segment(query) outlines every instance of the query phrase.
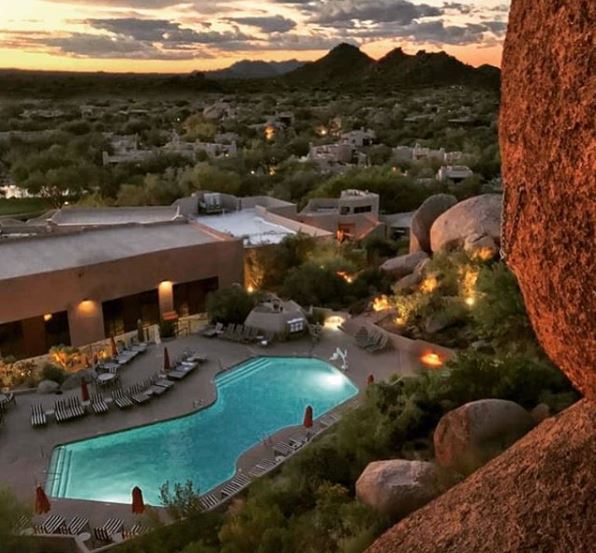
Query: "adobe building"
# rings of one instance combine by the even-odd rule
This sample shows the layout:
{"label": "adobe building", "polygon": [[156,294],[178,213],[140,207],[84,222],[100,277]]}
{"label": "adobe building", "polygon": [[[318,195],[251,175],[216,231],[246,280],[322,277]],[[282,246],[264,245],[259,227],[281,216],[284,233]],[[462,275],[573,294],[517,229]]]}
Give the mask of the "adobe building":
{"label": "adobe building", "polygon": [[[211,291],[243,282],[243,246],[242,241],[195,222],[171,218],[171,213],[162,213],[168,221],[114,224],[115,220],[129,219],[130,213],[113,208],[97,210],[92,214],[73,211],[52,217],[57,230],[39,234],[18,233],[0,240],[0,356],[29,357],[46,353],[51,346],[61,344],[80,346],[135,329],[139,318],[145,324],[155,324],[165,314],[175,311],[180,316],[205,312],[205,296]],[[144,220],[153,219],[138,211],[133,218]]]}

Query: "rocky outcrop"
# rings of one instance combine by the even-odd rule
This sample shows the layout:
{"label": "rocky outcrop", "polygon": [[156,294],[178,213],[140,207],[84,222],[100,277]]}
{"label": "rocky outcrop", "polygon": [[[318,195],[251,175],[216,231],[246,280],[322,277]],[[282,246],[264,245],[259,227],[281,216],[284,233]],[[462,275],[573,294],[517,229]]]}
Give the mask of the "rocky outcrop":
{"label": "rocky outcrop", "polygon": [[457,198],[449,194],[437,194],[427,198],[415,212],[411,220],[409,253],[424,251],[431,254],[430,231],[434,222],[439,216],[457,203]]}
{"label": "rocky outcrop", "polygon": [[58,383],[50,380],[42,380],[38,385],[36,390],[38,394],[49,394],[57,392],[59,390],[60,386]]}
{"label": "rocky outcrop", "polygon": [[394,286],[394,290],[397,292],[401,292],[412,291],[418,286],[422,279],[422,275],[415,272],[411,274],[401,278]]}
{"label": "rocky outcrop", "polygon": [[397,278],[401,278],[410,274],[413,273],[417,266],[423,261],[429,258],[428,254],[422,251],[404,255],[389,259],[381,265],[380,269],[388,273]]}
{"label": "rocky outcrop", "polygon": [[596,110],[596,96],[594,92],[594,54],[596,3],[592,0],[565,0],[558,2],[525,2],[518,0],[512,4],[503,59],[503,82],[500,118],[500,139],[505,198],[504,241],[508,264],[518,277],[530,319],[544,350],[567,375],[582,393],[596,401],[596,296],[594,292],[594,253],[596,210],[594,176],[596,164],[596,142],[594,138],[594,114]]}
{"label": "rocky outcrop", "polygon": [[399,459],[369,463],[356,483],[356,496],[364,503],[384,515],[392,519],[399,519],[421,507],[437,496],[439,492],[435,467],[432,463]]}
{"label": "rocky outcrop", "polygon": [[431,228],[430,235],[431,248],[433,252],[451,249],[464,246],[466,242],[490,239],[495,246],[500,243],[502,196],[498,194],[486,194],[467,199],[457,204],[446,211],[436,219]]}
{"label": "rocky outcrop", "polygon": [[561,414],[546,420],[503,453],[447,492],[403,520],[381,537],[368,549],[367,553],[516,553],[536,552],[553,553],[591,553],[596,539],[596,472],[594,465],[596,454],[596,406],[584,400]]}
{"label": "rocky outcrop", "polygon": [[440,420],[434,432],[433,438],[437,465],[464,474],[468,474],[500,453],[528,432],[535,425],[529,413],[515,402],[497,399],[486,399],[468,403],[445,414]]}

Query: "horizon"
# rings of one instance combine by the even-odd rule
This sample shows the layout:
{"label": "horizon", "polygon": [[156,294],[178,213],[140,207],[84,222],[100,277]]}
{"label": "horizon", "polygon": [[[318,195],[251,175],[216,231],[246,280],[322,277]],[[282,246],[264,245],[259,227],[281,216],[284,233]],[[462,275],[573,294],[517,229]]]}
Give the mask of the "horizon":
{"label": "horizon", "polygon": [[4,7],[0,20],[0,69],[7,70],[81,72],[182,74],[196,71],[205,72],[223,69],[242,60],[276,62],[294,59],[304,62],[314,61],[342,42],[354,44],[373,59],[378,59],[399,46],[409,55],[423,49],[429,52],[443,51],[475,67],[486,64],[500,67],[503,40],[506,29],[509,3],[492,0],[445,2],[441,0],[341,0],[215,0],[207,5],[203,2],[174,0],[23,0]]}

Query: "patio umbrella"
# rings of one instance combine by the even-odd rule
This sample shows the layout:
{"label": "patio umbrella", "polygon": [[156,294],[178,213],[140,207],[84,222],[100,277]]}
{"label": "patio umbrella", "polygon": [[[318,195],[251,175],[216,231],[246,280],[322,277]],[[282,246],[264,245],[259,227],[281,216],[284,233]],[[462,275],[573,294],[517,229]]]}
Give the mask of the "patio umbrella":
{"label": "patio umbrella", "polygon": [[43,514],[49,512],[51,507],[50,502],[45,492],[41,486],[37,486],[36,490],[35,509],[36,514]]}
{"label": "patio umbrella", "polygon": [[143,323],[141,319],[137,319],[137,337],[139,342],[144,342],[145,340],[145,335],[143,325]]}
{"label": "patio umbrella", "polygon": [[115,340],[113,336],[111,336],[110,339],[110,344],[111,354],[114,358],[118,356],[118,352],[117,347]]}
{"label": "patio umbrella", "polygon": [[370,385],[374,383],[375,379],[373,374],[371,374],[368,376],[367,383],[369,385]]}
{"label": "patio umbrella", "polygon": [[169,354],[167,347],[164,347],[163,365],[163,369],[165,373],[169,373],[171,368]]}
{"label": "patio umbrella", "polygon": [[304,428],[311,428],[313,425],[313,409],[309,404],[305,409],[303,424]]}
{"label": "patio umbrella", "polygon": [[143,498],[142,491],[139,487],[135,486],[132,491],[132,512],[136,514],[143,514],[145,509]]}
{"label": "patio umbrella", "polygon": [[81,393],[82,401],[84,402],[89,401],[89,392],[86,380],[83,377],[81,380]]}

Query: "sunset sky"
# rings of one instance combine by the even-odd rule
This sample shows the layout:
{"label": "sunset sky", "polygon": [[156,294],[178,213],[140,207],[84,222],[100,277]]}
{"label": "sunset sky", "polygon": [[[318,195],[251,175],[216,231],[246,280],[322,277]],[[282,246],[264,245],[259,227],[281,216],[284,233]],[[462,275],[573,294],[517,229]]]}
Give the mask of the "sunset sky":
{"label": "sunset sky", "polygon": [[485,63],[500,65],[502,42],[506,29],[509,2],[496,0],[463,0],[456,2],[433,0],[51,0],[0,0],[0,67],[26,69],[183,72],[221,68],[241,59],[285,60],[289,59],[310,60],[318,58],[341,41],[359,45],[366,53],[377,58],[399,45],[411,54],[421,49],[432,50],[442,49],[473,65]]}

